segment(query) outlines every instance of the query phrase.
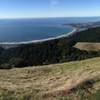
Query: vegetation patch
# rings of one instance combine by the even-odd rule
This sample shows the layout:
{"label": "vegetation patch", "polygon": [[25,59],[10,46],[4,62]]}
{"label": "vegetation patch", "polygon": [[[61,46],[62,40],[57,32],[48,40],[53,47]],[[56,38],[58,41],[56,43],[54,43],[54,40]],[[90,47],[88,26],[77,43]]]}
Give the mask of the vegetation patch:
{"label": "vegetation patch", "polygon": [[[17,68],[6,70],[7,69],[1,70],[0,71],[0,99],[3,100],[91,100],[91,98],[99,98],[100,82],[100,77],[99,79],[100,73],[100,58],[93,58],[95,59],[91,59],[80,61],[76,61],[59,64],[55,64],[42,66],[22,68]],[[100,99],[95,99],[98,100]]]}

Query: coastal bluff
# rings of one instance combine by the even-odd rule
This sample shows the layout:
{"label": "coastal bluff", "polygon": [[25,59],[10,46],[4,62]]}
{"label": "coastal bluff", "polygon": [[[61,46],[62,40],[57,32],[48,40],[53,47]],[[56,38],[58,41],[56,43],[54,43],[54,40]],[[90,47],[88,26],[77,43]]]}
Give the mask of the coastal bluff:
{"label": "coastal bluff", "polygon": [[84,50],[74,47],[78,42],[84,42],[95,43],[100,42],[100,27],[96,27],[98,28],[90,28],[86,30],[79,32],[75,32],[77,33],[64,37],[47,41],[38,42],[34,43],[24,44],[19,44],[13,45],[15,44],[10,45],[4,44],[0,44],[0,68],[3,69],[18,67],[23,67],[32,66],[45,65],[49,64],[60,63],[70,61],[81,60],[89,58],[98,57],[100,56],[100,51],[88,51]]}

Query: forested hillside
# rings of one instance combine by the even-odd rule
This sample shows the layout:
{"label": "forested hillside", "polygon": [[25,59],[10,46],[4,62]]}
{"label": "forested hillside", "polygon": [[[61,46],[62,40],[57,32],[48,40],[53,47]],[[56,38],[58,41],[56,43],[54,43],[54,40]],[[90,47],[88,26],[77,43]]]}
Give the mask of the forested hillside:
{"label": "forested hillside", "polygon": [[7,49],[1,48],[5,46],[1,46],[0,51],[0,68],[7,68],[22,67],[31,66],[36,65],[34,66],[40,65],[44,65],[48,64],[59,63],[69,61],[81,60],[84,59],[96,57],[100,56],[100,51],[88,51],[84,50],[74,47],[75,44],[79,42],[91,42],[95,43],[100,41],[100,28],[92,28],[83,32],[77,33],[73,36],[63,38],[49,41],[29,44],[21,45],[17,47],[17,46],[13,48],[5,48]]}

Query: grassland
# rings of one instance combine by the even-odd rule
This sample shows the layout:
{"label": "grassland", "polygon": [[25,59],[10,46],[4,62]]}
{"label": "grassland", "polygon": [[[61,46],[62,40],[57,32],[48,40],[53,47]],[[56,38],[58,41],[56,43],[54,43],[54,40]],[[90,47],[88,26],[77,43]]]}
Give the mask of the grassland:
{"label": "grassland", "polygon": [[[59,50],[58,47],[58,41],[57,43],[57,47],[56,49],[55,44],[53,48],[50,43],[48,46],[52,47],[52,50],[49,47],[47,51],[49,50],[51,51],[45,55],[47,56],[43,56],[43,58],[48,56],[48,60],[46,57],[45,59],[49,61],[55,61],[55,58],[60,58],[56,60],[62,60],[64,59],[64,61],[58,61],[59,63],[60,64],[55,64],[40,66],[34,66],[23,68],[22,68],[23,63],[17,64],[15,65],[20,65],[21,67],[19,68],[15,68],[11,66],[12,69],[3,69],[5,70],[0,69],[0,100],[100,100],[100,57],[98,57],[100,53],[100,28],[96,28],[94,29],[90,29],[85,32],[81,32],[81,33],[76,35],[75,37],[77,41],[77,43],[74,47],[76,48],[69,48],[69,50],[67,50],[66,44],[65,42],[63,46],[62,44],[62,40],[59,44]],[[8,57],[6,60],[8,61],[9,55],[9,52],[11,52],[10,58],[13,54],[15,58],[20,56],[23,58],[26,54],[27,55],[24,61],[25,63],[25,61],[30,63],[31,60],[32,64],[41,61],[41,59],[44,61],[41,57],[41,54],[37,53],[37,51],[32,55],[34,48],[29,48],[30,46],[28,48],[24,47],[18,50],[19,52],[16,52],[12,51],[14,50],[7,51],[5,54],[3,53],[2,56],[5,57],[4,54]],[[10,60],[9,66],[15,64],[19,59],[18,60],[13,58],[13,60]],[[34,54],[40,54],[35,56],[39,58],[39,59],[34,58]],[[44,48],[42,49],[38,49],[40,53],[40,50],[44,52],[45,54]],[[66,62],[66,61],[65,59],[66,59],[72,62]],[[1,67],[5,68],[4,63]],[[21,52],[22,56],[18,54]],[[83,59],[88,59],[86,60],[81,60]],[[43,45],[46,46],[47,44]],[[60,52],[56,52],[59,51],[60,49]],[[64,62],[66,63],[61,63]],[[15,66],[18,67],[20,66]]]}
{"label": "grassland", "polygon": [[78,42],[74,47],[81,50],[92,51],[100,51],[100,43],[95,43],[83,42]]}
{"label": "grassland", "polygon": [[60,64],[56,64],[43,66],[32,67],[24,68],[18,68],[7,70],[0,70],[0,100],[100,100],[100,58],[93,58],[95,59],[90,59],[81,61],[69,62]]}

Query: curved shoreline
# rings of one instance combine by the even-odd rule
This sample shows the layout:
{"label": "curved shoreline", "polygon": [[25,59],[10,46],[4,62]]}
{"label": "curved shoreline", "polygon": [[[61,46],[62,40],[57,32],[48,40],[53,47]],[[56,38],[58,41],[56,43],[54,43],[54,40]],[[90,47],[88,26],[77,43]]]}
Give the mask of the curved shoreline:
{"label": "curved shoreline", "polygon": [[49,41],[62,38],[64,37],[68,37],[68,36],[72,35],[77,32],[77,29],[74,27],[68,26],[66,26],[71,28],[74,29],[70,32],[69,33],[58,36],[45,39],[35,40],[23,42],[1,42],[0,45],[19,45],[26,44],[37,43]]}

